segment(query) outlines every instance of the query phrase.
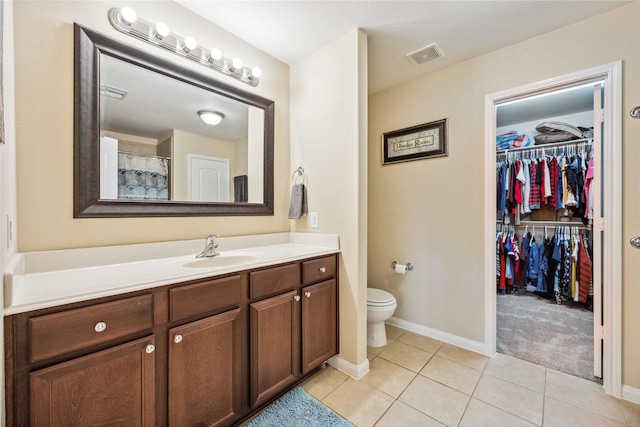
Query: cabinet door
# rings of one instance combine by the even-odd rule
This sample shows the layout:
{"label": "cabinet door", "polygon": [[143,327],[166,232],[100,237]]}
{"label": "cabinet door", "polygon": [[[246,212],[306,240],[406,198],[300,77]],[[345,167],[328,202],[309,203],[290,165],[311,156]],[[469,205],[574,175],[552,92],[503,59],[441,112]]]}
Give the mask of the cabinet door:
{"label": "cabinet door", "polygon": [[300,297],[295,290],[250,305],[251,337],[251,406],[259,404],[271,397],[295,380],[299,372],[299,321],[298,323]]}
{"label": "cabinet door", "polygon": [[302,297],[302,369],[304,375],[335,354],[337,349],[337,308],[336,281],[333,279],[303,288]]}
{"label": "cabinet door", "polygon": [[62,427],[77,426],[146,426],[153,427],[155,423],[155,350],[153,337],[148,337],[30,373],[30,425],[35,427],[44,426],[58,426]]}
{"label": "cabinet door", "polygon": [[240,314],[241,309],[232,310],[169,330],[169,425],[176,427],[204,425],[215,426],[228,423],[235,417],[239,416],[241,409],[241,370],[242,358],[241,351],[242,331]]}

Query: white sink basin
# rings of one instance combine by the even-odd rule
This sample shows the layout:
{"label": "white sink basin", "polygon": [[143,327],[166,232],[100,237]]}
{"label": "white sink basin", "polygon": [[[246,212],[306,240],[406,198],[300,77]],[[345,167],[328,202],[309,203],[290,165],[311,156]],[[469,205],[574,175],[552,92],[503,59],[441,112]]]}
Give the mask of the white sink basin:
{"label": "white sink basin", "polygon": [[192,261],[187,262],[182,266],[189,268],[205,268],[226,267],[248,263],[257,260],[259,257],[253,254],[225,254],[223,253],[214,257],[199,258]]}

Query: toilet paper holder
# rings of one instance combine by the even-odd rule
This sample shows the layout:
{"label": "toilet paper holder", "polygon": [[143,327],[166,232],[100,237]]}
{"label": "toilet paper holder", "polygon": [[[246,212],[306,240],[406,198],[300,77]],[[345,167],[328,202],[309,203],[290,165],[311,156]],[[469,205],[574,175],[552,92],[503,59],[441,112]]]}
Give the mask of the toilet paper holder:
{"label": "toilet paper holder", "polygon": [[[410,262],[406,264],[406,271],[412,271],[414,267]],[[391,264],[391,268],[395,269],[395,268],[398,263],[395,261],[394,260]]]}

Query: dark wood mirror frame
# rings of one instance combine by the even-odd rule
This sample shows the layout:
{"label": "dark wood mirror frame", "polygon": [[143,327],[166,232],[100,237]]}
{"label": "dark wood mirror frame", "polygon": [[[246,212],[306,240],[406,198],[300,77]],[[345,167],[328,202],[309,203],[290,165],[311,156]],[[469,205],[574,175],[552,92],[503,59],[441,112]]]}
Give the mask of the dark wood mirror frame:
{"label": "dark wood mirror frame", "polygon": [[[274,215],[273,177],[274,137],[274,102],[226,84],[212,78],[117,41],[109,37],[74,23],[74,218],[124,217],[222,216]],[[264,110],[264,150],[263,203],[199,202],[111,200],[100,199],[99,166],[100,103],[99,96],[100,67],[99,60],[100,54],[105,54],[242,102]]]}

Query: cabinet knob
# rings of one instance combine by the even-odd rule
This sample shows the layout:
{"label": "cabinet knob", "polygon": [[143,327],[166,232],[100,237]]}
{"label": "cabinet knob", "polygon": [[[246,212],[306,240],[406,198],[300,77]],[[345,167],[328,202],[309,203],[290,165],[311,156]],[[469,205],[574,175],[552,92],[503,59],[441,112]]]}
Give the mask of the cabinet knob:
{"label": "cabinet knob", "polygon": [[97,322],[94,328],[96,332],[100,332],[104,331],[107,327],[106,323],[104,322]]}
{"label": "cabinet knob", "polygon": [[324,267],[320,267],[320,269],[319,269],[321,273],[325,273],[326,272],[326,268]]}
{"label": "cabinet knob", "polygon": [[306,293],[305,291],[305,295],[308,299],[311,295],[311,292],[307,291]]}
{"label": "cabinet knob", "polygon": [[175,335],[174,338],[174,343],[176,343],[176,344],[181,342],[183,338],[182,335]]}
{"label": "cabinet knob", "polygon": [[294,298],[295,301],[300,301],[300,297],[299,295],[295,295]]}
{"label": "cabinet knob", "polygon": [[151,344],[150,344],[146,346],[146,350],[145,350],[147,354],[153,353],[155,350],[155,346]]}

